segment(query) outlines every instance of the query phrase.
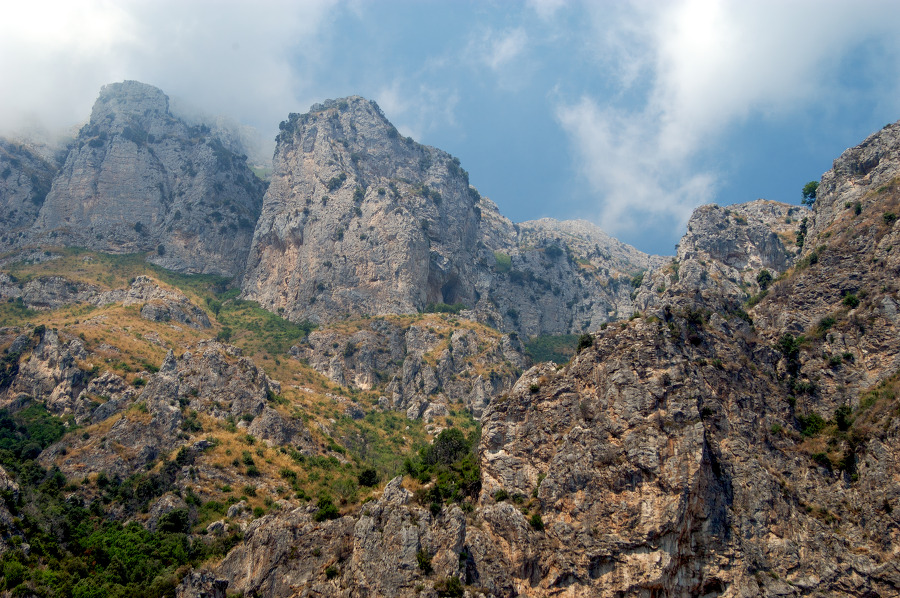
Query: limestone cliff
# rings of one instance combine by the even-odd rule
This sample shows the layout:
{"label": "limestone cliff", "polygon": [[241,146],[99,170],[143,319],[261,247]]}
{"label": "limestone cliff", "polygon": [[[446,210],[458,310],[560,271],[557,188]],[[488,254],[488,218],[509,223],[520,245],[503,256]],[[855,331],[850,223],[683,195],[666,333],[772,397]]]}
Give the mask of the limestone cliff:
{"label": "limestone cliff", "polygon": [[247,167],[245,157],[232,153],[203,126],[190,127],[169,112],[168,99],[159,89],[132,80],[104,86],[93,109],[89,123],[82,128],[42,207],[35,226],[34,239],[46,243],[81,246],[114,253],[147,252],[151,261],[172,270],[234,275],[242,271],[265,186]]}
{"label": "limestone cliff", "polygon": [[24,144],[0,138],[0,246],[10,246],[20,242],[26,230],[33,225],[50,189],[52,180],[58,166]]}
{"label": "limestone cliff", "polygon": [[254,238],[243,285],[245,296],[292,319],[334,320],[347,314],[409,313],[424,309],[428,303],[474,304],[478,237],[476,200],[464,173],[448,154],[401,137],[375,104],[357,96],[316,106],[306,115],[293,114],[282,126],[275,154],[274,172]]}
{"label": "limestone cliff", "polygon": [[245,296],[293,320],[334,321],[350,315],[406,314],[424,310],[431,304],[462,304],[473,311],[468,316],[504,330],[514,330],[527,336],[578,332],[631,310],[629,281],[635,272],[654,266],[660,261],[614,240],[587,223],[560,223],[548,220],[515,225],[498,213],[496,206],[473,189],[457,158],[402,137],[374,103],[355,96],[314,106],[308,114],[294,114],[282,124],[275,155],[273,181],[267,192],[242,286]]}

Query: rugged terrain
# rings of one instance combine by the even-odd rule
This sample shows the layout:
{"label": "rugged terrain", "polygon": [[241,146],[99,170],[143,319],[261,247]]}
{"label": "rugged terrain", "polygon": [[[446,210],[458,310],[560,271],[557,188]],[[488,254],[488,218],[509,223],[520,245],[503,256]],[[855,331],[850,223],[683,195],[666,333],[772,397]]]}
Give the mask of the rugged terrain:
{"label": "rugged terrain", "polygon": [[610,238],[589,223],[543,220],[515,225],[498,213],[496,206],[477,192],[456,157],[401,136],[374,103],[356,96],[315,105],[308,114],[293,114],[282,124],[275,153],[272,183],[267,191],[242,284],[243,296],[296,321],[308,319],[322,324],[352,316],[415,313],[436,304],[459,305],[479,321],[528,336],[581,332],[631,310],[629,281],[635,273],[660,264],[660,258],[649,256]]}
{"label": "rugged terrain", "polygon": [[32,148],[22,143],[0,138],[0,232],[0,247],[14,245],[34,223],[50,189],[53,177],[59,165],[47,160]]}
{"label": "rugged terrain", "polygon": [[[766,201],[697,208],[674,258],[649,257],[610,238],[589,223],[542,220],[513,225],[471,186],[454,158],[401,137],[372,102],[350,98],[324,103],[283,123],[274,165],[240,290],[228,277],[183,272],[233,270],[147,262],[146,257],[43,244],[53,231],[13,233],[16,250],[0,258],[0,593],[11,596],[662,596],[889,596],[900,594],[900,256],[900,124],[891,125],[844,153],[823,177],[812,209]],[[557,340],[573,343],[571,361],[529,363],[540,333],[592,333]],[[124,86],[108,101],[133,107],[147,101],[153,123],[167,118],[154,88]],[[70,179],[83,146],[72,150],[40,214]],[[52,239],[77,245],[62,227]]]}
{"label": "rugged terrain", "polygon": [[150,261],[176,271],[236,275],[243,268],[265,187],[246,165],[246,157],[232,152],[204,126],[189,126],[169,112],[167,96],[157,88],[132,80],[104,86],[93,109],[89,123],[81,129],[40,210],[33,234],[41,243],[75,246],[119,253],[150,253]]}

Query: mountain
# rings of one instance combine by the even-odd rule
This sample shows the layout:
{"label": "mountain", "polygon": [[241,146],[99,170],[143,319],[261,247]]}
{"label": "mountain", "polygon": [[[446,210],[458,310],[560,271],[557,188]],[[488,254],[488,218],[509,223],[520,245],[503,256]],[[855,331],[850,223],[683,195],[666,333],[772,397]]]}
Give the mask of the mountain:
{"label": "mountain", "polygon": [[175,271],[236,275],[242,270],[265,188],[246,165],[246,158],[229,150],[203,126],[189,126],[169,112],[167,96],[157,88],[132,80],[104,86],[93,108],[89,123],[81,129],[41,208],[32,234],[39,242],[83,247],[117,253],[148,253],[150,261]]}
{"label": "mountain", "polygon": [[[704,207],[696,211],[673,266],[648,275],[638,291],[648,306],[642,314],[605,326],[568,366],[540,365],[524,373],[510,393],[490,404],[481,419],[481,487],[473,504],[431,503],[438,480],[424,487],[397,477],[379,498],[354,515],[316,526],[304,510],[278,514],[260,523],[215,571],[231,588],[278,596],[297,591],[412,596],[433,586],[440,597],[463,585],[484,596],[623,595],[712,596],[893,595],[900,591],[900,571],[896,559],[900,488],[898,474],[900,343],[898,311],[900,172],[897,167],[900,124],[888,127],[840,157],[825,176],[813,210],[760,201],[728,208]],[[335,564],[333,580],[322,573],[314,545]]]}
{"label": "mountain", "polygon": [[26,144],[0,138],[0,229],[3,233],[0,242],[4,246],[14,246],[34,223],[50,189],[53,177],[59,167]]}
{"label": "mountain", "polygon": [[[63,189],[88,188],[96,170],[97,200],[124,222],[145,210],[135,189],[173,174],[170,165],[199,162],[217,142],[168,114],[163,93],[129,81],[106,89],[59,173],[21,146],[4,146],[10,205],[38,204],[31,176],[54,181],[44,204],[3,230],[11,248],[0,261],[0,596],[485,596],[891,596],[900,594],[900,283],[900,123],[888,126],[840,156],[822,179],[811,209],[764,200],[696,209],[673,257],[648,256],[607,236],[588,222],[543,220],[513,224],[474,189],[454,157],[399,136],[375,104],[358,97],[329,101],[282,123],[272,176],[243,267],[235,253],[209,263],[225,247],[221,230],[202,230],[203,250],[163,268],[162,254]],[[231,169],[197,169],[197,181],[234,180],[244,161],[231,153]],[[571,358],[540,359],[534,347],[549,342],[569,343]],[[166,216],[145,225],[152,235],[186,235]],[[222,197],[196,191],[195,216]],[[169,214],[163,203],[147,189],[147,214]],[[48,227],[47,212],[70,214],[71,224]],[[240,288],[222,276],[193,275],[193,271],[235,274]],[[90,225],[112,233],[91,241]]]}
{"label": "mountain", "polygon": [[402,137],[374,103],[356,96],[315,105],[308,114],[293,114],[281,126],[275,153],[272,181],[266,195],[242,284],[243,296],[296,321],[332,322],[348,316],[416,313],[438,304],[463,306],[476,320],[529,336],[581,332],[631,309],[629,282],[634,274],[661,262],[610,238],[588,223],[559,223],[548,220],[514,225],[472,187],[457,158]]}

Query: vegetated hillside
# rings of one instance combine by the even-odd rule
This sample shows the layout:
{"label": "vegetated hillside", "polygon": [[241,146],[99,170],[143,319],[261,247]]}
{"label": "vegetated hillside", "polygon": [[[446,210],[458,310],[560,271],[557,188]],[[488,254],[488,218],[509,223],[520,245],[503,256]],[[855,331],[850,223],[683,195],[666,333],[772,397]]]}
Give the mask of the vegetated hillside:
{"label": "vegetated hillside", "polygon": [[[38,262],[8,262],[0,276],[0,483],[6,491],[0,510],[3,589],[65,595],[99,591],[105,595],[169,596],[189,565],[220,557],[241,538],[248,525],[270,511],[308,507],[332,517],[356,508],[425,444],[430,434],[449,426],[472,431],[476,425],[460,398],[445,402],[440,413],[430,413],[428,428],[380,405],[388,379],[366,391],[334,385],[289,353],[311,331],[311,326],[294,324],[234,296],[223,277],[179,275],[147,264],[140,256],[114,256],[73,249],[48,249]],[[453,330],[449,315],[417,315],[413,321],[436,341],[449,342]],[[471,322],[464,326],[482,338],[502,336]],[[362,329],[379,319],[346,324]],[[86,566],[84,554],[98,555]]]}
{"label": "vegetated hillside", "polygon": [[[239,291],[223,276],[178,274],[146,262],[143,255],[107,255],[82,249],[41,246],[0,256],[0,591],[7,595],[112,596],[498,596],[866,596],[899,594],[900,326],[900,228],[900,125],[890,126],[841,156],[824,176],[813,210],[765,201],[696,210],[674,259],[649,270],[628,270],[634,256],[588,224],[541,221],[514,226],[474,192],[452,158],[394,135],[374,104],[350,97],[285,122],[273,182],[254,242],[253,268]],[[429,258],[388,280],[425,285],[400,294],[364,278],[400,258],[369,259],[365,244],[323,245],[335,275],[320,287],[290,286],[308,274],[294,257],[332,233],[368,235],[367,216],[397,227],[398,244]],[[575,345],[569,364],[528,367],[520,335],[579,331],[589,325],[592,335],[529,340],[531,354]],[[473,224],[476,244],[463,248],[416,216],[466,235]],[[321,313],[291,302],[290,291],[313,293]],[[414,313],[358,313],[393,301]],[[249,299],[255,279],[265,307]]]}
{"label": "vegetated hillside", "polygon": [[661,262],[610,238],[589,223],[561,223],[549,220],[513,225],[472,187],[457,158],[402,137],[374,103],[357,96],[315,105],[308,114],[293,114],[282,124],[275,153],[274,170],[242,283],[243,295],[294,321],[309,319],[323,324],[352,316],[416,313],[437,305],[455,306],[467,316],[495,327],[529,336],[578,332],[629,311],[632,275]]}
{"label": "vegetated hillside", "polygon": [[118,253],[148,252],[150,261],[176,271],[235,275],[242,271],[266,186],[246,166],[246,157],[229,151],[204,125],[190,127],[169,112],[167,96],[157,88],[132,80],[105,86],[93,108],[90,122],[82,128],[42,207],[32,236],[39,242],[77,246]]}

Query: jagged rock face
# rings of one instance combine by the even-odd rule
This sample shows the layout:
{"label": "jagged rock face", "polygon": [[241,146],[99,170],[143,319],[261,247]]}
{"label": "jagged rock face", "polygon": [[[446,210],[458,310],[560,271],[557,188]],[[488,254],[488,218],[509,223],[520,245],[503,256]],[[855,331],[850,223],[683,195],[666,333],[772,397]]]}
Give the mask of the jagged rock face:
{"label": "jagged rock face", "polygon": [[168,112],[168,98],[158,89],[132,80],[103,87],[88,124],[81,130],[42,207],[35,228],[35,239],[111,252],[149,252],[152,262],[177,271],[234,275],[242,271],[265,186],[247,168],[245,158],[229,151],[203,127],[190,127]]}
{"label": "jagged rock face", "polygon": [[[699,226],[683,241],[679,267],[647,277],[670,286],[647,304],[644,316],[609,325],[564,369],[542,364],[524,374],[505,398],[492,402],[482,417],[482,490],[475,511],[463,517],[447,506],[436,517],[413,503],[397,479],[386,486],[382,500],[367,504],[361,512],[316,526],[310,519],[312,508],[273,515],[256,523],[246,542],[224,558],[216,574],[229,580],[229,589],[271,595],[430,595],[438,578],[454,574],[484,596],[707,596],[898,595],[900,570],[897,557],[900,527],[900,420],[897,416],[896,376],[900,370],[898,259],[900,187],[891,173],[848,185],[837,168],[823,178],[847,194],[831,197],[826,185],[822,210],[852,202],[826,221],[817,205],[801,260],[794,265],[771,239],[783,231],[788,208],[759,202],[730,209],[747,220],[728,223],[710,207],[691,222],[721,223],[732,236],[724,244],[699,238]],[[747,314],[738,308],[748,294],[739,284],[763,268],[786,272]],[[878,164],[898,162],[890,126],[862,149],[882,148]],[[417,550],[434,555],[435,573],[429,576],[412,565]],[[831,422],[823,431],[809,432],[812,415]],[[853,418],[841,424],[837,408],[850,407]],[[861,401],[862,393],[883,380],[885,384]],[[852,207],[855,196],[863,199],[859,215]]]}
{"label": "jagged rock face", "polygon": [[21,237],[24,231],[33,225],[51,187],[51,181],[58,167],[23,144],[0,138],[0,245],[14,245]]}
{"label": "jagged rock face", "polygon": [[[603,323],[633,312],[630,280],[635,273],[656,268],[665,262],[665,258],[645,254],[606,235],[601,229],[585,221],[560,221],[544,219],[508,226],[496,226],[501,217],[489,218],[490,225],[500,231],[510,231],[507,237],[482,229],[489,250],[483,259],[490,264],[477,286],[481,299],[475,309],[478,319],[502,329],[513,330],[530,337],[542,334],[578,333],[597,328]],[[509,266],[503,266],[501,261],[507,258]]]}
{"label": "jagged rock face", "polygon": [[[50,412],[59,415],[76,413],[84,407],[76,399],[87,381],[87,373],[78,367],[77,361],[85,357],[84,344],[76,337],[64,342],[53,330],[44,330],[34,347],[30,358],[18,368],[16,376],[8,388],[0,392],[0,406],[13,409],[23,406],[36,399],[42,400]],[[32,337],[20,337],[19,346],[14,352],[19,353],[32,348]]]}
{"label": "jagged rock face", "polygon": [[671,302],[673,297],[689,292],[715,303],[726,299],[737,305],[743,303],[748,296],[764,289],[768,282],[761,286],[757,278],[764,270],[769,272],[769,282],[788,270],[798,259],[799,248],[797,244],[798,234],[812,212],[806,208],[767,200],[757,200],[749,203],[731,205],[725,208],[712,204],[697,208],[689,221],[686,233],[679,243],[677,255],[667,267],[658,268],[649,272],[635,293],[634,304],[637,309],[657,308]]}
{"label": "jagged rock face", "polygon": [[294,320],[309,319],[325,323],[346,314],[386,314],[415,312],[434,302],[475,304],[474,261],[478,235],[478,215],[466,175],[448,154],[401,137],[375,104],[356,96],[315,106],[308,115],[291,115],[278,137],[272,181],[265,199],[243,283],[244,295]]}
{"label": "jagged rock face", "polygon": [[528,336],[577,332],[631,310],[630,290],[617,283],[661,261],[611,239],[589,223],[542,220],[515,226],[500,214],[495,205],[469,186],[467,173],[446,153],[400,137],[375,104],[357,97],[315,105],[309,114],[293,116],[283,124],[276,149],[273,180],[269,187],[242,286],[245,296],[293,320],[333,321],[350,315],[415,313],[434,303],[463,304],[472,309],[471,318]]}
{"label": "jagged rock face", "polygon": [[130,288],[103,291],[97,286],[69,280],[60,276],[50,276],[30,280],[25,283],[19,283],[6,273],[0,273],[0,300],[20,299],[28,308],[42,310],[53,309],[78,303],[91,303],[95,305],[104,305],[121,302],[124,306],[141,305],[141,318],[157,322],[173,322],[196,328],[209,328],[211,324],[205,312],[194,304],[181,292],[162,288],[156,281],[146,276],[137,276]]}
{"label": "jagged rock face", "polygon": [[358,517],[348,517],[317,523],[312,518],[315,507],[298,508],[287,513],[264,517],[251,523],[245,535],[245,541],[228,555],[215,570],[215,576],[228,580],[228,591],[273,596],[314,595],[333,596],[435,596],[427,575],[420,569],[417,559],[419,551],[430,556],[435,575],[446,576],[457,575],[460,569],[460,553],[465,549],[466,517],[459,507],[448,508],[438,516],[412,501],[412,493],[402,487],[400,477],[387,484],[381,499],[367,504],[365,512]]}
{"label": "jagged rock face", "polygon": [[[157,373],[149,376],[142,390],[124,389],[120,378],[110,375],[94,380],[73,400],[73,393],[68,393],[70,405],[89,406],[85,418],[93,423],[112,422],[102,438],[69,437],[43,451],[40,459],[47,465],[55,464],[67,475],[101,472],[126,477],[160,456],[189,443],[190,438],[184,431],[185,414],[194,411],[220,420],[248,418],[253,420],[250,430],[265,441],[308,448],[312,441],[302,422],[287,418],[268,406],[270,394],[280,392],[280,386],[246,358],[240,357],[236,348],[214,342],[198,343],[197,352],[187,351],[179,358],[169,353]],[[90,463],[85,463],[84,454],[90,451]],[[77,407],[70,407],[69,412],[77,412]]]}
{"label": "jagged rock face", "polygon": [[[834,222],[842,219],[847,210],[855,210],[855,204],[859,202],[861,211],[865,212],[870,205],[882,203],[883,198],[877,197],[889,187],[894,186],[900,173],[900,121],[886,126],[880,131],[872,135],[858,146],[848,149],[834,161],[832,169],[824,174],[817,191],[814,216],[811,220],[810,236],[819,235]],[[811,250],[816,247],[810,244],[806,249]]]}
{"label": "jagged rock face", "polygon": [[322,329],[312,332],[302,344],[291,349],[295,357],[306,360],[311,366],[338,384],[370,389],[386,381],[385,395],[380,402],[382,408],[404,411],[410,419],[426,418],[443,415],[456,404],[461,404],[478,418],[490,400],[508,390],[528,363],[521,343],[515,335],[509,336],[479,327],[448,328],[444,322],[438,321],[442,329],[436,330],[430,322],[413,324],[376,319],[370,325],[350,334],[334,329]]}
{"label": "jagged rock face", "polygon": [[792,262],[795,253],[792,248],[798,224],[810,213],[807,208],[765,200],[756,201],[722,208],[714,204],[698,208],[693,214],[687,226],[687,232],[679,244],[678,260],[708,259],[720,262],[737,270],[752,269],[757,271],[766,268],[776,274],[785,271]]}

